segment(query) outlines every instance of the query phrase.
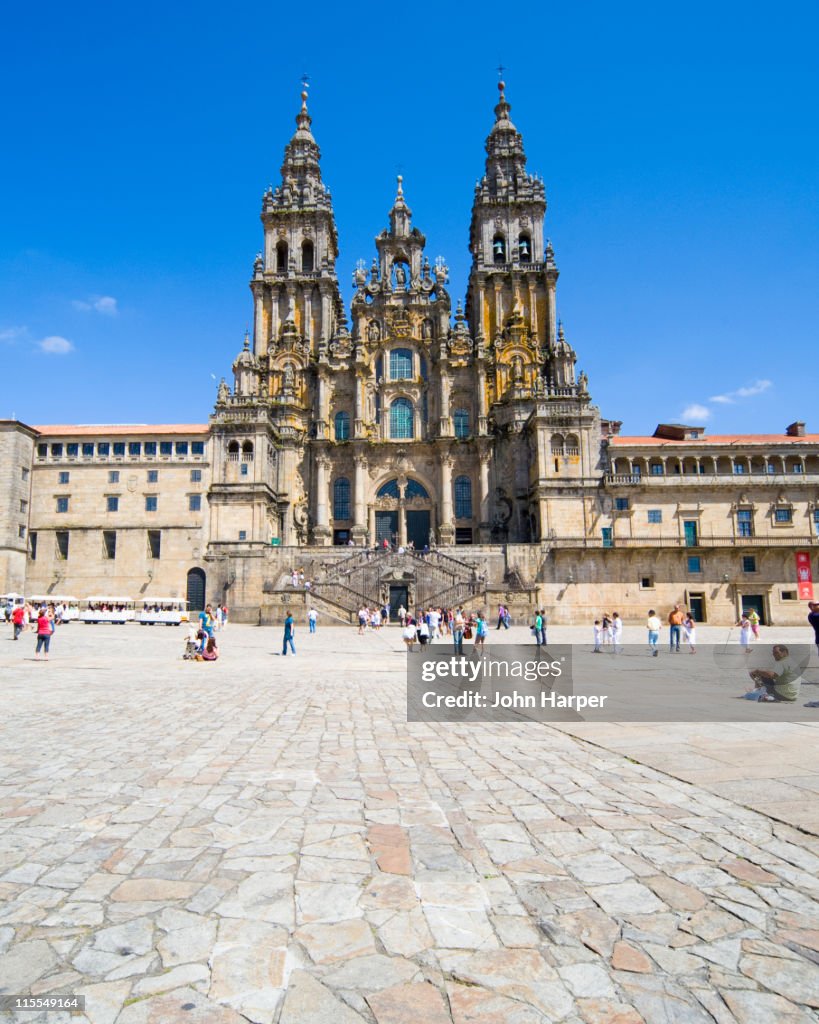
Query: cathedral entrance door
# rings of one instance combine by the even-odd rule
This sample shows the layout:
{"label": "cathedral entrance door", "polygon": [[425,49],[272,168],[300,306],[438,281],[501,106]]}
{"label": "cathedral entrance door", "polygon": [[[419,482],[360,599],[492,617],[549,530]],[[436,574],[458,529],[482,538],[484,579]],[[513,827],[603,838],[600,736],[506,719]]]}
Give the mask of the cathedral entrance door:
{"label": "cathedral entrance door", "polygon": [[190,611],[198,611],[203,610],[205,606],[206,576],[204,571],[200,568],[192,568],[187,575],[187,600]]}
{"label": "cathedral entrance door", "polygon": [[413,510],[407,509],[406,514],[406,525],[407,541],[412,542],[416,550],[421,550],[430,542],[430,510]]}
{"label": "cathedral entrance door", "polygon": [[398,621],[398,609],[402,607],[408,611],[408,587],[400,585],[390,585],[389,590],[389,595],[390,617],[391,621]]}
{"label": "cathedral entrance door", "polygon": [[376,541],[380,546],[385,538],[391,545],[398,534],[398,511],[389,511],[377,510],[375,514]]}

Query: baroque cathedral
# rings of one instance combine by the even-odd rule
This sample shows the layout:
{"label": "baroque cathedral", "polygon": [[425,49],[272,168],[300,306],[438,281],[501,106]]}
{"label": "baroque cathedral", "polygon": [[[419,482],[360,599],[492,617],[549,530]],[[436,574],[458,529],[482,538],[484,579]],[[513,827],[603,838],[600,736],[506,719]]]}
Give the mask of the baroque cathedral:
{"label": "baroque cathedral", "polygon": [[[527,171],[524,148],[501,83],[482,176],[475,187],[468,241],[471,261],[465,305],[452,306],[444,259],[430,260],[399,181],[387,228],[376,237],[372,264],[358,263],[348,318],[337,278],[338,238],[330,192],[324,182],[305,94],[284,157],[279,185],[262,196],[263,247],[253,266],[254,328],[234,362],[232,386],[222,379],[209,423],[157,425],[31,425],[0,419],[0,594],[126,595],[133,602],[167,594],[200,609],[207,598],[228,603],[236,620],[273,622],[285,607],[316,600],[329,616],[353,617],[361,603],[511,605],[519,617],[545,607],[553,623],[585,621],[607,608],[642,623],[648,608],[685,604],[698,621],[732,623],[743,610],[755,609],[764,623],[801,622],[819,552],[819,437],[797,420],[779,434],[706,435],[704,427],[665,422],[650,436],[622,436],[619,421],[601,418],[556,314],[557,264],[544,232],[546,202],[543,181]],[[289,582],[293,568],[302,569],[313,588],[295,594]]]}
{"label": "baroque cathedral", "polygon": [[264,247],[253,269],[254,328],[233,366],[235,387],[221,386],[212,423],[214,438],[228,449],[215,453],[215,463],[227,467],[222,492],[214,482],[212,516],[242,517],[235,491],[243,450],[267,452],[243,482],[241,501],[253,504],[260,537],[279,537],[283,545],[393,544],[415,546],[537,541],[552,528],[549,497],[554,488],[595,486],[600,459],[600,424],[583,374],[575,374],[576,357],[556,319],[557,266],[551,245],[544,240],[545,196],[543,181],[528,172],[522,137],[511,120],[503,83],[487,142],[485,170],[475,189],[469,236],[472,259],[465,309],[458,303],[453,313],[445,261],[429,262],[424,234],[413,224],[400,176],[387,228],[375,238],[376,253],[368,270],[363,260],[356,269],[349,327],[336,272],[338,240],[329,188],[322,181],[319,154],[304,93],[295,133],[285,149],[280,185],[263,196]]}

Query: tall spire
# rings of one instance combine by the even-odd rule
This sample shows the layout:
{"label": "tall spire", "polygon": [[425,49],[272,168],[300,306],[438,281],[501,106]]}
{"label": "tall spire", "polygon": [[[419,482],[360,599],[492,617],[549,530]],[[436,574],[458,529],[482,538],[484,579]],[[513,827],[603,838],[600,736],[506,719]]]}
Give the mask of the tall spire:
{"label": "tall spire", "polygon": [[406,204],[403,189],[403,177],[399,174],[397,177],[397,187],[395,200],[389,215],[391,228],[391,234],[396,237],[399,237],[408,235],[410,228],[412,213]]}

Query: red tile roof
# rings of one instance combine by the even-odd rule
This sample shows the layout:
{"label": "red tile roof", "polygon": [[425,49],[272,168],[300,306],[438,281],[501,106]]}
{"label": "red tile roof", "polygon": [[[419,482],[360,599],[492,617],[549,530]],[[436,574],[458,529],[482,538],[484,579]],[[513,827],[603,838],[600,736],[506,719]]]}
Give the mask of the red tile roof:
{"label": "red tile roof", "polygon": [[756,445],[764,445],[819,444],[819,434],[807,434],[800,437],[781,434],[748,434],[744,435],[708,435],[693,439],[674,439],[650,436],[631,436],[615,435],[609,438],[609,445],[617,447],[663,446],[676,447],[702,447],[735,445],[739,446]]}
{"label": "red tile roof", "polygon": [[129,424],[97,425],[49,425],[31,427],[40,434],[49,437],[125,436],[146,435],[200,435],[209,433],[210,429],[207,424],[175,424],[169,425]]}

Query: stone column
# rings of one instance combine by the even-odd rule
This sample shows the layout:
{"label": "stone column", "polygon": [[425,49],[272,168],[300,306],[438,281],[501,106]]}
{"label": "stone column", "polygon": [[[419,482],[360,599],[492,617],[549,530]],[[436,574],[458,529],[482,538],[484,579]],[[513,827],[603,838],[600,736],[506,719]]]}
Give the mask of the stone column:
{"label": "stone column", "polygon": [[323,372],[319,370],[317,381],[317,411],[316,434],[317,440],[327,439],[329,430],[327,404],[327,381]]}
{"label": "stone column", "polygon": [[486,449],[479,452],[479,489],[478,498],[479,520],[479,534],[481,543],[489,543],[491,534],[489,482],[489,466],[492,456],[490,450]]}
{"label": "stone column", "polygon": [[265,335],[264,298],[262,287],[258,285],[255,292],[255,302],[254,306],[255,312],[254,335],[254,353],[259,354],[264,354],[267,350],[267,339]]}
{"label": "stone column", "polygon": [[316,525],[314,531],[315,544],[326,545],[330,543],[330,534],[328,508],[328,470],[330,466],[330,461],[324,453],[317,457],[316,464]]}
{"label": "stone column", "polygon": [[453,519],[452,490],[452,471],[453,459],[449,453],[445,453],[440,456],[440,480],[441,510],[440,541],[442,545],[454,544],[455,534]]}
{"label": "stone column", "polygon": [[445,374],[441,374],[440,379],[440,411],[439,432],[441,436],[452,436],[452,428],[450,406],[450,395],[451,379]]}
{"label": "stone column", "polygon": [[480,363],[477,369],[478,407],[478,420],[477,429],[479,435],[485,435],[488,430],[486,400],[486,373],[484,365]]}
{"label": "stone column", "polygon": [[353,537],[357,544],[364,544],[367,536],[366,507],[366,497],[365,492],[367,476],[367,457],[362,453],[357,453],[354,457],[354,523],[352,531]]}
{"label": "stone column", "polygon": [[363,436],[364,429],[363,406],[363,380],[357,369],[354,373],[355,402],[354,407],[354,437],[359,438]]}
{"label": "stone column", "polygon": [[547,343],[551,346],[555,344],[557,335],[556,332],[556,278],[550,277],[548,281],[548,334]]}

